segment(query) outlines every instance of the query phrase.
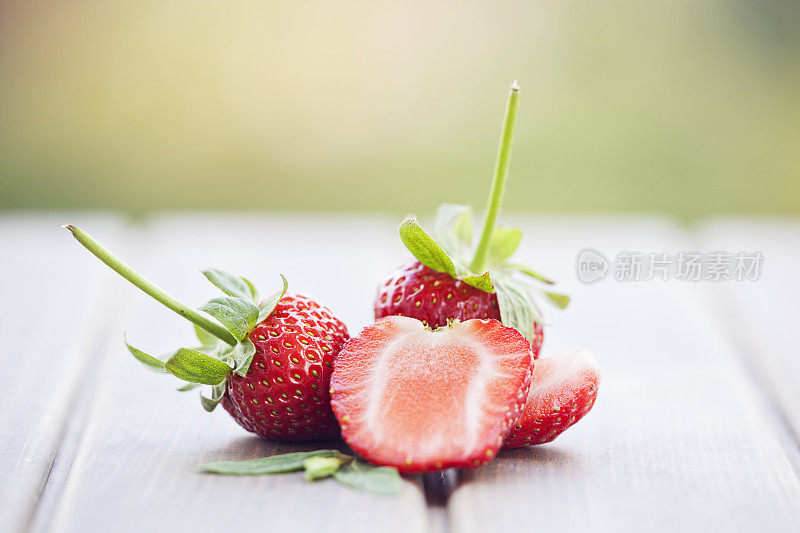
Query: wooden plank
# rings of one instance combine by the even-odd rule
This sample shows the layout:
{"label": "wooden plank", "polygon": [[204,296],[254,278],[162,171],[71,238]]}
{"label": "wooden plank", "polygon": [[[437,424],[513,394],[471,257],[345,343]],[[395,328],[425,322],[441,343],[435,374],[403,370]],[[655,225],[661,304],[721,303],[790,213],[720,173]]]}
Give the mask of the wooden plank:
{"label": "wooden plank", "polygon": [[620,251],[671,252],[694,249],[692,240],[669,221],[635,218],[519,220],[527,231],[520,257],[556,277],[574,298],[569,312],[546,311],[553,325],[547,331],[543,356],[574,347],[590,348],[595,354],[603,374],[596,408],[580,424],[550,445],[502,452],[494,462],[481,470],[463,472],[449,500],[449,516],[454,532],[512,531],[528,527],[543,531],[796,531],[800,520],[800,483],[777,437],[769,408],[740,360],[730,332],[723,327],[699,284],[679,281],[620,282],[610,279],[587,286],[575,281],[575,257],[583,247],[594,247],[612,258]]}
{"label": "wooden plank", "polygon": [[715,283],[713,289],[720,302],[719,309],[723,312],[743,349],[745,364],[762,378],[773,398],[779,405],[796,438],[800,442],[800,395],[797,388],[800,383],[800,360],[797,356],[797,344],[794,334],[800,312],[800,282],[797,268],[800,263],[800,219],[776,219],[754,218],[744,219],[720,218],[707,221],[699,229],[706,248],[734,252],[761,253],[764,259],[758,280]]}
{"label": "wooden plank", "polygon": [[48,478],[73,402],[81,387],[82,374],[89,363],[88,358],[105,322],[104,318],[113,307],[101,266],[86,259],[60,225],[67,222],[90,225],[101,238],[121,240],[123,227],[120,220],[110,215],[73,213],[49,214],[24,213],[0,216],[0,276],[3,280],[3,319],[0,323],[0,370],[4,387],[0,399],[0,520],[4,531],[24,530],[30,522]]}
{"label": "wooden plank", "polygon": [[[121,340],[123,324],[132,342],[155,353],[191,341],[191,326],[158,305],[137,295],[133,303],[109,329],[107,357],[64,490],[52,519],[38,524],[40,530],[81,531],[90,529],[119,531],[188,530],[197,526],[207,530],[361,531],[421,531],[427,527],[425,499],[419,477],[406,482],[402,493],[392,498],[349,490],[329,480],[308,484],[298,475],[243,477],[212,476],[195,472],[196,464],[210,460],[258,457],[302,448],[272,443],[242,431],[221,408],[210,415],[201,410],[196,393],[178,394],[164,376],[147,373],[126,353]],[[353,217],[251,216],[187,216],[156,219],[143,235],[149,257],[132,260],[142,271],[186,301],[198,304],[216,292],[196,269],[209,265],[248,275],[266,293],[279,285],[279,271],[287,275],[291,289],[314,295],[330,306],[356,332],[371,319],[371,303],[377,282],[403,250],[388,236],[394,233],[394,224],[381,219]]]}

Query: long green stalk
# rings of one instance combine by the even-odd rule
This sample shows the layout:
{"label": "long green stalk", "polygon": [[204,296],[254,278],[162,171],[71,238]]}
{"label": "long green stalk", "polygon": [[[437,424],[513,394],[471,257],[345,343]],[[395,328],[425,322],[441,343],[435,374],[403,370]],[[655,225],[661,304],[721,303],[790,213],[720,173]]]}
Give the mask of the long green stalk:
{"label": "long green stalk", "polygon": [[84,231],[72,225],[62,226],[71,232],[78,242],[104,263],[141,290],[176,313],[192,322],[204,330],[232,346],[236,346],[237,340],[230,332],[221,325],[184,304],[163,290],[134,270],[127,264]]}
{"label": "long green stalk", "polygon": [[489,246],[503,198],[505,182],[507,177],[513,137],[518,108],[520,88],[515,80],[510,88],[494,171],[494,175],[489,195],[483,229],[471,266],[471,271],[475,273],[482,273],[486,263]]}

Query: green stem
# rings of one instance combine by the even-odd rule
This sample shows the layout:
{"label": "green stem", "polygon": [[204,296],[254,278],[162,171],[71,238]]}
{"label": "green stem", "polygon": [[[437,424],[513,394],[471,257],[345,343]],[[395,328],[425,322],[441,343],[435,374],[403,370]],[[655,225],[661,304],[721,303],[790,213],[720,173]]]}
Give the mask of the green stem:
{"label": "green stem", "polygon": [[490,191],[482,234],[471,265],[471,271],[475,273],[481,273],[485,266],[489,246],[499,212],[503,197],[505,183],[507,176],[514,130],[517,114],[520,88],[515,80],[510,88],[494,172],[493,180]]}
{"label": "green stem", "polygon": [[62,226],[71,232],[78,242],[104,263],[151,297],[221,340],[233,346],[237,343],[235,337],[221,325],[195,311],[158,287],[137,272],[84,231],[72,225]]}

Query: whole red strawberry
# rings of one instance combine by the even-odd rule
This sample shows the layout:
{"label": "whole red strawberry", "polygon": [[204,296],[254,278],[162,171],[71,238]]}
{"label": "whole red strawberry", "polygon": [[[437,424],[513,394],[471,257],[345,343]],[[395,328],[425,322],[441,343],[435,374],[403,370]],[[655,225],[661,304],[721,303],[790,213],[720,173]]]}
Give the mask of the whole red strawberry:
{"label": "whole red strawberry", "polygon": [[339,428],[330,408],[329,382],[333,366],[333,359],[348,338],[347,330],[342,322],[332,316],[329,310],[307,297],[287,294],[278,303],[268,318],[258,324],[248,336],[256,348],[251,365],[245,377],[233,374],[228,378],[226,394],[222,397],[222,406],[244,428],[265,437],[283,440],[302,440],[338,436]]}
{"label": "whole red strawberry", "polygon": [[401,240],[417,260],[391,273],[379,287],[374,307],[376,319],[392,315],[401,315],[416,318],[433,327],[445,325],[448,319],[494,318],[519,331],[530,341],[534,356],[538,356],[543,340],[543,319],[534,298],[538,294],[560,308],[566,307],[570,298],[563,294],[542,290],[528,282],[535,280],[549,284],[554,283],[528,266],[508,262],[519,244],[523,233],[517,228],[495,225],[502,201],[519,98],[519,88],[515,82],[511,87],[494,175],[482,232],[477,244],[473,244],[473,228],[471,207],[462,205],[446,204],[439,207],[432,236],[425,232],[413,216],[408,217],[399,228]]}
{"label": "whole red strawberry", "polygon": [[270,439],[288,441],[322,439],[338,435],[339,429],[330,406],[329,386],[334,358],[349,337],[345,325],[326,308],[306,296],[286,294],[288,285],[284,277],[283,288],[259,303],[258,292],[249,280],[217,269],[207,269],[202,272],[225,296],[213,298],[196,310],[190,308],[148,281],[82,230],[73,226],[65,226],[82,245],[122,276],[161,303],[194,323],[200,345],[193,348],[180,348],[163,359],[156,358],[126,343],[129,350],[138,360],[153,370],[172,374],[187,383],[178,390],[185,391],[204,385],[211,386],[209,397],[201,395],[202,407],[211,412],[221,401],[225,410],[245,429]]}
{"label": "whole red strawberry", "polygon": [[[501,320],[497,295],[474,287],[445,273],[431,269],[417,260],[405,265],[389,275],[387,281],[379,287],[374,312],[376,319],[394,315],[408,316],[418,319],[433,329],[446,325],[451,319],[466,320],[476,318]],[[535,321],[533,335],[530,341],[534,357],[538,357],[543,339],[543,328],[541,322]]]}

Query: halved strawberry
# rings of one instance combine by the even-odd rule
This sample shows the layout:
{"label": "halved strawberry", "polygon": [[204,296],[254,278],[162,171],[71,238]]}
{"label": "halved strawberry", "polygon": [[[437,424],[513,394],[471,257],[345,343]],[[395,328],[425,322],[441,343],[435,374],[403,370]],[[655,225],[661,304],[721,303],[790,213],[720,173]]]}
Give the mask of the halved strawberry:
{"label": "halved strawberry", "polygon": [[513,448],[550,442],[578,421],[590,411],[597,396],[600,375],[595,360],[591,353],[585,350],[574,350],[557,356],[538,359],[533,374],[527,401],[522,416],[507,437],[503,448]]}
{"label": "halved strawberry", "polygon": [[421,472],[453,467],[477,467],[492,459],[521,413],[528,390],[534,362],[529,343],[523,335],[493,319],[456,321],[433,331],[414,318],[393,316],[378,321],[347,342],[335,360],[331,383],[331,403],[345,441],[356,451],[373,463],[397,467],[402,472]]}

